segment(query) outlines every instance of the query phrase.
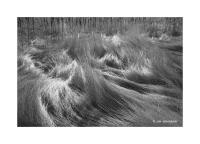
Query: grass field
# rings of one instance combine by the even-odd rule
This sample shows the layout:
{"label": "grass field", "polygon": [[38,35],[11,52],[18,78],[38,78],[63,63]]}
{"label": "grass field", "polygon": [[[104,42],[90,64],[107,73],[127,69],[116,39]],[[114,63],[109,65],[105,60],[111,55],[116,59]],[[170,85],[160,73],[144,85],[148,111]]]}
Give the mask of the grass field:
{"label": "grass field", "polygon": [[97,32],[79,32],[75,34],[65,35],[61,39],[43,38],[39,36],[33,39],[22,41],[22,35],[18,36],[18,107],[18,126],[182,126],[182,84],[183,86],[182,77],[182,35],[178,34],[175,36],[163,31],[159,35],[151,33],[160,33],[155,30],[150,30],[153,32],[142,31],[139,29],[132,27],[126,31],[109,34]]}

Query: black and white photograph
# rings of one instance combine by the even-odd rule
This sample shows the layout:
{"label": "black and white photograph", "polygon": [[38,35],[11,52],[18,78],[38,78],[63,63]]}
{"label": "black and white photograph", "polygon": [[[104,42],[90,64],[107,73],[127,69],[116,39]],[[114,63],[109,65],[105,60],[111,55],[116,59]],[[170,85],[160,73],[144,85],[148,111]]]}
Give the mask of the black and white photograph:
{"label": "black and white photograph", "polygon": [[200,60],[199,35],[200,17],[199,1],[195,0],[191,1],[171,0],[166,1],[154,0],[142,0],[138,1],[130,0],[55,0],[17,0],[0,1],[0,13],[1,17],[0,28],[1,51],[0,62],[1,69],[0,74],[1,78],[0,109],[1,116],[0,121],[0,143],[6,144],[96,144],[200,144],[199,134],[200,126],[200,118],[199,113],[200,107],[199,84],[200,80],[199,75],[200,71],[199,64]]}
{"label": "black and white photograph", "polygon": [[182,127],[183,123],[183,17],[17,17],[17,123],[17,127]]}

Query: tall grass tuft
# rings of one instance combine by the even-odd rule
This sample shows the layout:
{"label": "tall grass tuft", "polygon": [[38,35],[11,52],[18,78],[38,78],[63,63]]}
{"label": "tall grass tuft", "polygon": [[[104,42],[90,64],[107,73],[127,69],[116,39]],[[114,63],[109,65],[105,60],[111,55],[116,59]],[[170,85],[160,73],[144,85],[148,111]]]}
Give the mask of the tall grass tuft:
{"label": "tall grass tuft", "polygon": [[46,47],[39,47],[35,45],[28,46],[26,51],[20,51],[18,57],[18,126],[182,126],[182,45],[181,40],[177,38],[167,42],[160,40],[153,41],[146,37],[128,34],[126,35],[118,34],[111,36],[102,35],[97,33],[87,35],[68,37],[62,42],[46,45]]}

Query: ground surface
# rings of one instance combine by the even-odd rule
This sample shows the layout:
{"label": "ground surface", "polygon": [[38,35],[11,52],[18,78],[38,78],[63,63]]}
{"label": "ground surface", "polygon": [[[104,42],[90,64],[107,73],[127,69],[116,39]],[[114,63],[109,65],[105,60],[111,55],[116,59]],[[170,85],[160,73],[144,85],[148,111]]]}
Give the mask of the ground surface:
{"label": "ground surface", "polygon": [[52,43],[38,38],[25,48],[18,50],[18,126],[182,126],[182,37],[173,38],[165,36],[154,39],[143,36],[120,35],[106,36],[102,34],[95,34],[87,35],[81,34],[75,37],[67,37],[66,40]]}

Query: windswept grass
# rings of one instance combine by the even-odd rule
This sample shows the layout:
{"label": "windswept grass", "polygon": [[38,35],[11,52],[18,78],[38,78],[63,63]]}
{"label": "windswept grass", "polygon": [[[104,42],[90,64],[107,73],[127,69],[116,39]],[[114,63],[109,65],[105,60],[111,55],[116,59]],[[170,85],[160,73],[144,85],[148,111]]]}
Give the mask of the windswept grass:
{"label": "windswept grass", "polygon": [[180,39],[174,39],[167,42],[158,40],[154,41],[142,36],[134,36],[120,35],[108,36],[96,34],[69,37],[64,41],[53,45],[39,46],[36,45],[30,46],[28,50],[22,51],[18,54],[18,126],[182,126],[182,43]]}

